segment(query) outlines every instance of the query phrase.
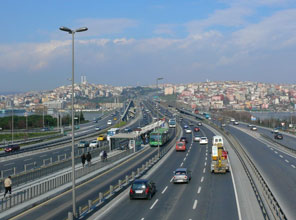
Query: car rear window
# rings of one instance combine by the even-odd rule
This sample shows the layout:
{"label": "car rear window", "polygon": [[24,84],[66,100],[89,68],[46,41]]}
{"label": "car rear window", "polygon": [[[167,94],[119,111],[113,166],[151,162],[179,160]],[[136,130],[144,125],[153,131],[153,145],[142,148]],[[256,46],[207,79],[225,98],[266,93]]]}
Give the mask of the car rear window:
{"label": "car rear window", "polygon": [[175,175],[186,175],[186,171],[177,171],[176,170]]}
{"label": "car rear window", "polygon": [[145,183],[133,183],[132,188],[132,189],[136,190],[141,189],[145,189],[146,187]]}
{"label": "car rear window", "polygon": [[179,143],[176,145],[181,146],[185,145],[183,144],[185,143]]}

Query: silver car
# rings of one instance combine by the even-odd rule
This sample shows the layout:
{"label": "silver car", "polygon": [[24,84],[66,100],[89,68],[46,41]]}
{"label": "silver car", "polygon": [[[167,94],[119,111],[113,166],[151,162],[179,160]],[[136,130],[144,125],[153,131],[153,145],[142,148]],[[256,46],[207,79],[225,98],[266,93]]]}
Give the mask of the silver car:
{"label": "silver car", "polygon": [[173,182],[174,183],[189,183],[189,182],[191,179],[191,171],[190,171],[186,168],[180,168],[176,169],[173,173],[174,173]]}

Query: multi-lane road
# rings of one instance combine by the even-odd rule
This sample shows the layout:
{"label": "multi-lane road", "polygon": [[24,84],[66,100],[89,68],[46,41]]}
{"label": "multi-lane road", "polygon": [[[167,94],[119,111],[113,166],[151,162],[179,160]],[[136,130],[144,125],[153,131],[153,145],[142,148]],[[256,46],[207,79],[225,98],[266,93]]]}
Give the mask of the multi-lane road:
{"label": "multi-lane road", "polygon": [[[231,174],[219,175],[211,174],[210,169],[210,144],[206,145],[199,145],[199,143],[193,141],[192,134],[184,134],[188,140],[186,152],[176,152],[173,147],[171,152],[160,166],[149,178],[155,182],[157,188],[157,192],[151,200],[129,200],[127,191],[115,205],[105,211],[100,212],[91,217],[94,219],[169,219],[217,219],[217,215],[221,219],[239,219],[238,214],[238,209]],[[192,180],[187,184],[173,184],[172,179],[174,170],[180,167],[185,167],[192,171]],[[200,133],[205,136],[209,137],[209,144],[212,141],[211,137],[215,135],[211,131],[202,126]],[[189,121],[184,121],[182,125],[186,124],[189,125]]]}
{"label": "multi-lane road", "polygon": [[[152,168],[145,177],[156,183],[157,191],[151,200],[130,200],[128,195],[129,189],[126,190],[103,208],[89,218],[92,219],[200,219],[241,219],[241,212],[246,213],[250,206],[239,205],[238,198],[243,199],[236,190],[248,190],[236,186],[234,180],[242,177],[233,177],[232,172],[223,175],[210,173],[211,151],[211,142],[215,132],[207,126],[201,126],[201,131],[196,133],[193,130],[194,123],[191,134],[182,133],[188,140],[186,152],[176,152],[174,148],[176,143],[172,143],[172,148],[163,159]],[[285,152],[272,141],[267,140],[260,136],[260,133],[273,137],[270,130],[258,127],[258,131],[251,131],[247,125],[241,124],[239,126],[227,125],[225,129],[237,138],[256,166],[269,186],[289,220],[296,216],[295,203],[296,192],[293,188],[296,182],[296,158],[293,153]],[[157,149],[147,147],[127,160],[77,187],[77,206],[84,206],[88,200],[93,200],[97,198],[99,193],[107,191],[110,185],[114,185],[139,166],[157,154]],[[71,209],[71,191],[67,191],[19,215],[13,219],[66,219],[67,214]],[[180,167],[185,167],[192,171],[192,180],[187,184],[172,184],[173,171]],[[142,114],[147,116],[132,127],[142,126],[155,117],[160,117],[155,110],[156,105],[152,102],[144,102],[144,107]],[[202,145],[192,140],[195,134],[208,137],[210,144]],[[294,149],[295,137],[285,134],[282,143]],[[66,153],[70,154],[70,147],[66,146],[60,149],[53,150],[52,154]],[[158,106],[162,114],[173,116],[162,107]],[[185,118],[181,123],[181,127],[191,123]],[[243,192],[254,196],[254,192],[248,188],[249,192]],[[41,153],[35,156],[42,161]],[[30,159],[24,157],[20,163],[24,163],[24,159]],[[262,219],[262,215],[258,215],[258,219]],[[229,155],[234,158],[234,153]],[[146,107],[150,112],[145,111]],[[49,151],[43,154],[50,154]],[[258,202],[254,199],[254,203]]]}
{"label": "multi-lane road", "polygon": [[[276,144],[266,140],[260,136],[261,132],[269,136],[271,133],[269,129],[262,128],[258,128],[258,131],[252,131],[245,125],[240,126],[227,126],[227,130],[237,138],[248,153],[249,154],[271,189],[276,198],[279,202],[286,215],[290,217],[289,219],[293,219],[296,215],[295,203],[296,193],[295,187],[296,179],[296,159],[295,155],[285,152],[278,148]],[[284,140],[289,139],[283,143],[291,147],[296,147],[291,145],[292,141],[296,142],[296,138],[284,134]]]}

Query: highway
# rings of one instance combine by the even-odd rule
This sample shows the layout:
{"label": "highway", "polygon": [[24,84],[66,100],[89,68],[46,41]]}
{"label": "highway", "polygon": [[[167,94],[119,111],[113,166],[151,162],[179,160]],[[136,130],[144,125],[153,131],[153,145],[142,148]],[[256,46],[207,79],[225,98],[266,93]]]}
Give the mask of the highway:
{"label": "highway", "polygon": [[[28,154],[27,152],[26,154],[9,157],[0,163],[1,170],[5,171],[4,172],[4,176],[8,175],[13,173],[13,168],[15,167],[17,173],[23,172],[25,168],[25,164],[27,166],[27,170],[34,169],[43,166],[44,164],[48,164],[52,161],[53,162],[58,161],[58,159],[62,160],[66,158],[65,157],[69,158],[71,154],[71,148],[70,143],[66,143],[68,144],[63,144],[59,146],[59,144],[53,149],[45,149],[41,152],[36,152],[32,151]],[[104,118],[96,123],[95,122],[91,122],[86,125],[82,126],[79,132],[82,132],[86,134],[93,133],[95,132],[95,127],[99,126],[102,130],[106,128],[111,125],[107,125],[107,121],[114,118],[113,116],[109,116]],[[140,120],[129,127],[133,129],[148,122],[148,123],[152,121],[151,115],[147,115],[146,119],[141,118]],[[94,140],[97,138],[95,137],[91,138],[86,138],[86,140]],[[75,148],[75,154],[78,154],[78,149],[76,145]],[[106,141],[100,143],[100,145],[106,143]],[[75,145],[79,142],[80,141],[75,141]],[[114,119],[113,122],[114,124]]]}
{"label": "highway", "polygon": [[[136,155],[105,172],[97,176],[83,184],[77,187],[76,196],[77,194],[77,207],[86,205],[89,199],[93,200],[98,198],[99,192],[104,192],[108,190],[110,185],[115,185],[118,183],[118,179],[124,179],[126,175],[130,175],[132,171],[136,171],[134,170],[157,154],[157,148],[146,147],[145,149],[137,153]],[[72,194],[71,189],[53,198],[46,202],[40,204],[11,219],[66,219],[68,212],[72,210]],[[170,132],[174,132],[172,129]]]}
{"label": "highway", "polygon": [[[237,138],[251,157],[267,182],[273,193],[276,197],[284,211],[287,216],[292,220],[296,215],[295,203],[296,193],[295,187],[296,179],[296,157],[290,154],[281,151],[274,145],[267,142],[257,134],[264,129],[258,129],[258,131],[249,131],[251,130],[244,126],[239,127],[233,126],[227,126],[226,129]],[[245,131],[240,129],[241,127],[245,127]],[[294,138],[294,144],[296,139]]]}
{"label": "highway", "polygon": [[[186,134],[188,141],[186,152],[175,152],[174,150],[155,172],[148,178],[156,183],[157,192],[151,200],[129,200],[128,191],[122,197],[118,202],[106,211],[99,212],[90,219],[140,219],[144,220],[149,219],[217,219],[217,215],[221,219],[238,219],[238,214],[233,185],[230,172],[224,175],[219,175],[211,174],[210,169],[210,150],[208,145],[204,146],[200,146],[197,142],[192,142],[192,134]],[[179,167],[186,167],[192,171],[192,179],[189,184],[172,184],[173,171]],[[211,143],[211,138],[214,134],[203,126],[200,131],[209,138],[209,143]],[[190,123],[184,122],[188,125]]]}
{"label": "highway", "polygon": [[[66,158],[70,157],[71,149],[70,143],[66,144],[62,144],[59,148],[59,144],[53,149],[44,149],[44,151],[36,153],[32,150],[28,155],[28,153],[21,155],[14,156],[6,158],[5,161],[0,162],[1,171],[2,170],[7,170],[7,173],[13,171],[10,169],[16,168],[16,173],[20,173],[20,172],[24,171],[24,165],[27,164],[28,169],[37,168],[43,165],[43,160],[47,165],[52,159],[52,162],[57,161],[59,156],[61,158],[59,159],[64,159],[66,154]],[[82,132],[87,133],[94,132],[96,126],[100,126],[101,128],[102,129],[107,128],[107,120],[112,117],[108,117],[96,123],[93,122],[87,124],[89,125],[83,127]],[[76,146],[76,148],[76,154],[78,151]],[[9,153],[7,153],[7,156],[9,156]],[[80,141],[76,141],[76,143],[78,142]],[[94,139],[96,138],[91,138]]]}

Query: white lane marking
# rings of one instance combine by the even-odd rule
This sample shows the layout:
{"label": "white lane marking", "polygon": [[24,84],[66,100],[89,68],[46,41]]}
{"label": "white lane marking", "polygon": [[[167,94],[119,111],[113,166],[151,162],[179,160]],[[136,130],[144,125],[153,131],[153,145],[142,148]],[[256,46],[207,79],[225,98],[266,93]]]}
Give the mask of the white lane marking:
{"label": "white lane marking", "polygon": [[282,158],[284,157],[282,155],[278,155]]}
{"label": "white lane marking", "polygon": [[182,167],[183,166],[183,162],[179,165]]}
{"label": "white lane marking", "polygon": [[204,177],[202,175],[201,182],[205,181],[204,180]]}
{"label": "white lane marking", "polygon": [[11,163],[9,163],[2,166],[7,166],[12,165],[15,163],[13,162]]}
{"label": "white lane marking", "polygon": [[296,168],[294,165],[291,165],[291,167]]}
{"label": "white lane marking", "polygon": [[205,173],[205,167],[203,170],[203,173]]}
{"label": "white lane marking", "polygon": [[170,181],[171,183],[173,181],[174,177],[172,177]]}
{"label": "white lane marking", "polygon": [[206,156],[208,156],[208,153],[206,153]]}
{"label": "white lane marking", "polygon": [[285,158],[285,162],[289,163],[290,162],[286,159]]}
{"label": "white lane marking", "polygon": [[29,159],[25,159],[24,161],[28,161],[34,159],[32,158],[27,158]]}
{"label": "white lane marking", "polygon": [[277,154],[279,153],[277,151],[273,151]]}
{"label": "white lane marking", "polygon": [[188,154],[188,152],[186,155],[187,158]]}
{"label": "white lane marking", "polygon": [[162,192],[162,194],[164,194],[168,187],[167,185]]}
{"label": "white lane marking", "polygon": [[141,220],[144,220],[144,218],[141,218]]}
{"label": "white lane marking", "polygon": [[195,210],[197,205],[197,202],[199,201],[195,200],[193,206],[193,210]]}
{"label": "white lane marking", "polygon": [[208,165],[207,164],[207,162],[205,162],[204,166]]}
{"label": "white lane marking", "polygon": [[205,160],[207,160],[207,157],[205,157]]}
{"label": "white lane marking", "polygon": [[41,155],[40,157],[46,157],[47,155],[46,153],[45,155]]}
{"label": "white lane marking", "polygon": [[199,186],[197,193],[198,195],[201,191],[201,187]]}
{"label": "white lane marking", "polygon": [[152,205],[150,208],[150,210],[153,209],[153,208],[156,204],[158,201],[158,199],[156,199],[156,200]]}
{"label": "white lane marking", "polygon": [[183,161],[185,162],[186,160],[186,156]]}
{"label": "white lane marking", "polygon": [[189,149],[188,152],[189,153],[191,149]]}

